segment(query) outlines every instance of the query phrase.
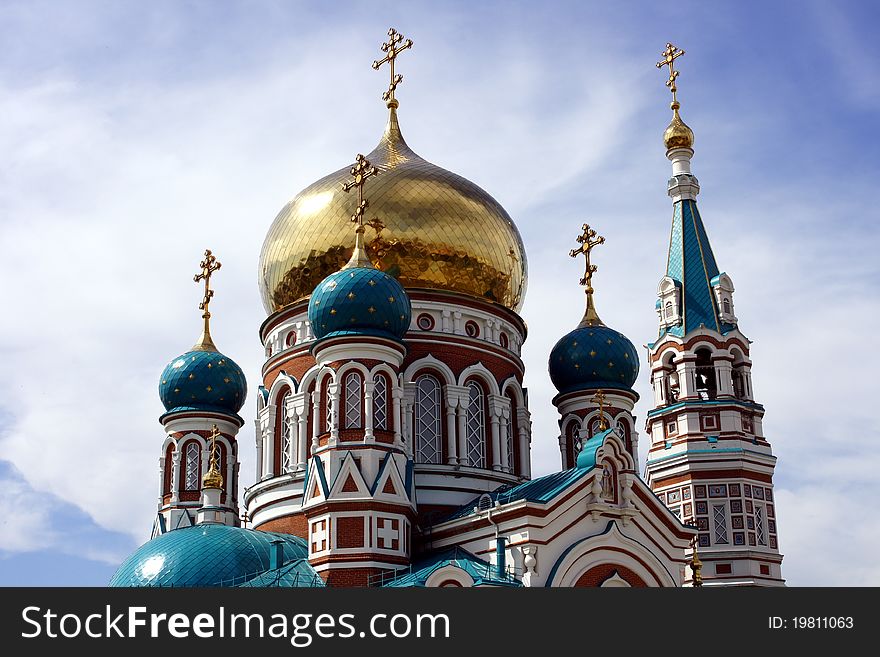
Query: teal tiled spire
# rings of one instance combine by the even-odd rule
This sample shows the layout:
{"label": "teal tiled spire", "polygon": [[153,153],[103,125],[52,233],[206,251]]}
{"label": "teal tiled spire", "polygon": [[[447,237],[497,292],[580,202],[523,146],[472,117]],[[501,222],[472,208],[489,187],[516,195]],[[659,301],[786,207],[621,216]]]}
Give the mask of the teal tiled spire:
{"label": "teal tiled spire", "polygon": [[674,326],[660,328],[660,335],[669,334],[681,337],[703,326],[723,334],[734,328],[731,324],[722,323],[719,319],[717,303],[710,281],[720,274],[704,225],[695,201],[690,198],[675,201],[668,256],[667,275],[681,285],[681,324]]}

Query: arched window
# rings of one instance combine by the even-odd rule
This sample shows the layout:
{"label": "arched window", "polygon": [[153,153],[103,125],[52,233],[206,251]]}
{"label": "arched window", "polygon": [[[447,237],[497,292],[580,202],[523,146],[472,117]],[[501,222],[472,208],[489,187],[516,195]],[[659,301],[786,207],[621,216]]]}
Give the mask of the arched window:
{"label": "arched window", "polygon": [[373,426],[374,430],[388,430],[388,387],[387,378],[381,374],[377,374],[374,379],[373,400]]}
{"label": "arched window", "polygon": [[422,463],[440,464],[441,460],[441,441],[442,437],[441,422],[441,391],[439,382],[433,376],[423,375],[417,379],[414,412],[414,425],[416,453],[416,461]]}
{"label": "arched window", "polygon": [[508,446],[509,465],[511,473],[516,474],[520,474],[521,470],[520,462],[521,456],[519,452],[520,444],[518,429],[517,406],[516,400],[512,392],[508,392],[507,397],[510,402],[510,418],[508,422]]}
{"label": "arched window", "polygon": [[183,481],[183,490],[188,491],[199,491],[200,465],[200,445],[194,440],[187,443],[184,450],[184,459],[183,470],[184,474]]}
{"label": "arched window", "polygon": [[362,428],[363,423],[362,402],[362,396],[363,388],[361,375],[357,372],[353,372],[346,374],[344,388],[345,412],[344,428],[349,429],[357,429]]}
{"label": "arched window", "polygon": [[665,316],[667,319],[671,319],[673,315],[673,304],[670,300],[665,303]]}
{"label": "arched window", "polygon": [[717,388],[715,368],[711,358],[711,351],[707,348],[701,348],[696,350],[696,375],[697,391],[702,399],[715,399],[717,395]]}
{"label": "arched window", "polygon": [[292,449],[292,425],[288,411],[289,390],[281,397],[280,406],[280,474],[290,472],[293,468],[291,453]]}
{"label": "arched window", "polygon": [[485,467],[485,417],[483,388],[477,383],[472,381],[468,384],[469,396],[466,417],[466,448],[465,459],[466,463],[472,466],[481,468]]}
{"label": "arched window", "polygon": [[320,404],[323,411],[320,416],[321,418],[320,427],[321,433],[330,432],[332,423],[332,400],[329,391],[329,386],[330,376],[325,376],[320,385]]}
{"label": "arched window", "polygon": [[732,314],[731,313],[731,307],[730,300],[726,298],[723,301],[723,312],[728,315]]}
{"label": "arched window", "polygon": [[580,450],[580,445],[578,432],[579,428],[579,422],[575,421],[570,421],[566,427],[565,434],[565,440],[566,462],[564,467],[569,469],[575,467],[578,454]]}

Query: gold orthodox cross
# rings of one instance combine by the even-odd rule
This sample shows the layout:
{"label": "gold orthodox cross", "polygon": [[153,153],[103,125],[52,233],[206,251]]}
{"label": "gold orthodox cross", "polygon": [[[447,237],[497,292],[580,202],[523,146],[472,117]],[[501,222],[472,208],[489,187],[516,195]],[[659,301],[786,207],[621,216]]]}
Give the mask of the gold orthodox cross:
{"label": "gold orthodox cross", "polygon": [[358,204],[353,215],[351,217],[351,221],[357,223],[358,227],[356,232],[361,235],[364,231],[364,215],[365,211],[369,205],[367,200],[363,196],[363,187],[367,179],[378,174],[378,169],[372,165],[361,153],[356,156],[356,163],[350,170],[350,174],[355,178],[351,181],[343,184],[343,191],[348,192],[353,188],[357,188],[358,194]]}
{"label": "gold orthodox cross", "polygon": [[686,53],[682,49],[678,48],[671,43],[667,43],[666,48],[660,55],[664,58],[655,64],[658,69],[668,65],[669,67],[669,77],[665,85],[670,88],[673,96],[673,103],[677,103],[677,94],[676,80],[679,74],[674,68],[674,60]]}
{"label": "gold orthodox cross", "polygon": [[388,31],[389,41],[381,45],[381,50],[386,53],[384,58],[373,62],[372,67],[377,71],[383,63],[389,62],[390,68],[390,83],[388,89],[382,94],[382,99],[386,101],[389,108],[395,108],[399,105],[394,96],[395,90],[398,84],[402,82],[403,76],[399,74],[395,74],[395,60],[399,53],[407,49],[412,47],[413,43],[412,39],[406,39],[392,27]]}
{"label": "gold orthodox cross", "polygon": [[606,397],[604,391],[600,389],[590,401],[598,404],[599,415],[598,417],[599,431],[604,431],[608,429],[607,422],[604,413],[604,405]]}
{"label": "gold orthodox cross", "polygon": [[605,238],[597,235],[597,232],[586,223],[582,225],[582,234],[576,238],[580,246],[576,249],[570,251],[570,257],[576,257],[582,253],[585,257],[585,274],[580,280],[580,284],[586,287],[586,294],[590,295],[594,292],[591,283],[592,274],[597,270],[597,266],[590,263],[590,251],[597,245],[605,243]]}
{"label": "gold orthodox cross", "polygon": [[204,297],[198,308],[204,311],[203,318],[207,320],[210,318],[209,305],[210,301],[214,294],[214,291],[210,289],[210,278],[213,273],[221,268],[221,264],[212,253],[209,249],[205,251],[205,258],[199,265],[202,269],[201,273],[194,275],[194,282],[198,282],[204,279],[205,285]]}
{"label": "gold orthodox cross", "polygon": [[217,450],[216,438],[221,434],[216,424],[213,424],[210,436],[211,443],[210,458],[210,463],[211,469],[217,469],[219,458]]}

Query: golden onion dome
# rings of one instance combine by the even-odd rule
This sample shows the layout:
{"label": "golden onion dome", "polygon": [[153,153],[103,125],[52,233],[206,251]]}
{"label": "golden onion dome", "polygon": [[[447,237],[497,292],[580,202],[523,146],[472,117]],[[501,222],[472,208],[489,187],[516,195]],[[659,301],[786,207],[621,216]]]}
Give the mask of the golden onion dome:
{"label": "golden onion dome", "polygon": [[[506,210],[484,190],[462,177],[427,162],[411,150],[401,135],[396,110],[392,105],[388,124],[379,144],[366,158],[379,169],[379,175],[367,184],[363,193],[369,202],[364,240],[369,257],[378,268],[397,278],[406,289],[424,288],[454,291],[496,302],[516,311],[521,307],[527,283],[527,263],[521,236]],[[354,232],[349,220],[357,199],[344,192],[341,185],[349,179],[349,165],[311,184],[292,199],[277,216],[268,233],[260,255],[259,280],[264,307],[270,314],[309,296],[322,279],[341,268],[350,258],[354,245]]]}
{"label": "golden onion dome", "polygon": [[680,106],[678,102],[673,102],[671,108],[673,111],[673,118],[663,135],[664,143],[668,150],[683,148],[693,149],[694,141],[694,134],[690,127],[685,124],[681,118],[679,112]]}

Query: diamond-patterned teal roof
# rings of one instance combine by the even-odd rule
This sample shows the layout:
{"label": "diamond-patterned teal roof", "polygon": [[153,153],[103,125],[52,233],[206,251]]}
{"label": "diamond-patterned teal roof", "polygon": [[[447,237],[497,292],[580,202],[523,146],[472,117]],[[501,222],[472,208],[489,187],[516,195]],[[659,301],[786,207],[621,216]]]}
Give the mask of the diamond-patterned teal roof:
{"label": "diamond-patterned teal roof", "polygon": [[160,378],[159,391],[160,399],[168,413],[188,410],[221,412],[238,418],[237,413],[244,403],[247,392],[246,378],[240,367],[230,358],[216,351],[194,350],[181,355],[171,361],[164,369]]}
{"label": "diamond-patterned teal roof", "polygon": [[667,333],[681,337],[703,326],[723,334],[732,329],[733,325],[721,323],[718,319],[718,310],[711,284],[712,279],[720,274],[695,200],[681,200],[674,204],[673,217],[668,256],[667,275],[681,284],[682,304],[682,323],[676,326],[661,328],[661,335]]}
{"label": "diamond-patterned teal roof", "polygon": [[[267,575],[267,581],[272,581],[270,555],[273,541],[281,540],[283,544],[282,571],[289,563],[301,561],[309,555],[304,539],[290,535],[265,532],[216,524],[204,524],[170,531],[155,538],[140,547],[122,563],[110,582],[110,587],[229,587],[240,586],[262,575]],[[276,580],[292,582],[292,586],[321,586],[313,582],[307,584],[307,574],[301,563],[294,572]],[[293,577],[297,573],[301,573],[301,577]]]}

